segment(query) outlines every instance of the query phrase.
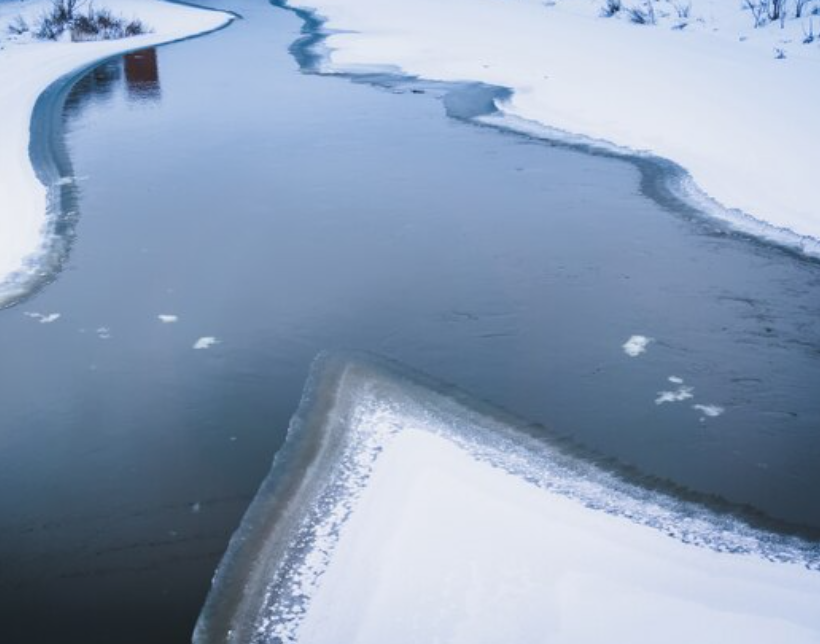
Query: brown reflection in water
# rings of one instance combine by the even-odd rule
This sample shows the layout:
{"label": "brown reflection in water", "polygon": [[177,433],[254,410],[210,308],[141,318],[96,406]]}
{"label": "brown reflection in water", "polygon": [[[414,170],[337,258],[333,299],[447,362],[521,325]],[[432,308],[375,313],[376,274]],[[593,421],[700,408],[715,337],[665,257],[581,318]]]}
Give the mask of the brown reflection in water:
{"label": "brown reflection in water", "polygon": [[159,75],[157,52],[155,48],[149,48],[124,55],[124,65],[126,85],[129,97],[140,101],[151,100],[155,101],[161,99],[161,91]]}

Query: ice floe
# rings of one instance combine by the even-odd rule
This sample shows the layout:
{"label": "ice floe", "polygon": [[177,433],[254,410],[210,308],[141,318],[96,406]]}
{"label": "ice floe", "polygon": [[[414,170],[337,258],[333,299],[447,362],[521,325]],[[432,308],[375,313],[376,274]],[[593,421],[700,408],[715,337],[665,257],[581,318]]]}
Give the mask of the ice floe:
{"label": "ice floe", "polygon": [[636,357],[646,352],[648,346],[654,339],[641,335],[632,335],[622,346],[624,352],[631,357]]}
{"label": "ice floe", "polygon": [[56,321],[61,317],[61,313],[55,313],[45,314],[34,312],[25,312],[24,315],[30,318],[38,320],[42,324],[48,324],[52,323]]}
{"label": "ice floe", "polygon": [[725,411],[723,407],[717,405],[711,404],[695,404],[691,406],[694,409],[701,412],[704,416],[709,417],[716,417],[722,415]]}
{"label": "ice floe", "polygon": [[220,342],[218,339],[212,336],[205,336],[200,338],[193,344],[193,349],[200,350],[208,349]]}

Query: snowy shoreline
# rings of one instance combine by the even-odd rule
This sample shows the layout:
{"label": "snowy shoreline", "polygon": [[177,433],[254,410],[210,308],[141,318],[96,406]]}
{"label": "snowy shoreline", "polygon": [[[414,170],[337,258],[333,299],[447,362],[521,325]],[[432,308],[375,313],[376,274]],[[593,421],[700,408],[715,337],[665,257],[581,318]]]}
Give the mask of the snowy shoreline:
{"label": "snowy shoreline", "polygon": [[[455,641],[451,628],[474,635],[468,641],[501,641],[505,632],[520,640],[556,628],[554,641],[607,641],[607,637],[583,637],[586,615],[616,630],[621,641],[688,641],[717,632],[739,636],[766,631],[772,640],[812,641],[820,629],[813,605],[820,587],[818,543],[753,525],[740,508],[711,506],[675,495],[599,465],[570,444],[425,377],[363,355],[325,355],[313,365],[300,407],[290,424],[287,439],[222,559],[194,636],[194,643],[277,641],[329,642],[343,633],[342,640],[380,642],[391,632],[398,641]],[[580,577],[592,582],[589,595],[571,590]],[[644,623],[637,617],[657,610],[668,617]],[[688,625],[682,632],[669,628],[670,624]]]}
{"label": "snowy shoreline", "polygon": [[48,158],[56,146],[50,141],[38,141],[38,151],[31,148],[36,133],[47,138],[57,134],[49,124],[36,123],[35,107],[48,94],[60,98],[61,90],[87,69],[111,57],[136,50],[190,38],[222,28],[234,18],[230,14],[176,2],[157,0],[112,0],[97,4],[127,18],[138,17],[153,31],[143,35],[116,40],[86,42],[38,41],[30,37],[9,38],[6,28],[19,14],[30,24],[51,4],[46,0],[0,1],[0,109],[4,117],[0,121],[0,139],[4,142],[0,152],[0,302],[0,308],[11,304],[28,294],[37,284],[50,277],[50,269],[61,262],[61,241],[55,231],[65,213],[61,212],[63,191],[75,182],[76,177],[61,174],[66,170],[56,160]]}
{"label": "snowy shoreline", "polygon": [[[495,101],[499,111],[476,121],[543,139],[640,162],[655,162],[671,171],[666,190],[688,207],[736,230],[815,258],[820,257],[820,212],[812,179],[817,166],[820,125],[813,114],[820,90],[810,79],[820,75],[820,45],[800,44],[799,33],[806,21],[790,21],[782,31],[773,25],[754,30],[745,11],[709,0],[692,4],[717,15],[703,19],[693,16],[686,30],[665,26],[638,26],[598,15],[603,4],[595,0],[563,0],[545,5],[534,0],[449,0],[444,4],[426,0],[410,4],[387,0],[315,0],[308,3],[279,3],[308,20],[307,38],[294,49],[316,49],[301,58],[321,73],[355,76],[384,72],[392,76],[455,83],[480,83],[506,90],[507,98]],[[785,61],[774,57],[780,46],[789,54]]]}

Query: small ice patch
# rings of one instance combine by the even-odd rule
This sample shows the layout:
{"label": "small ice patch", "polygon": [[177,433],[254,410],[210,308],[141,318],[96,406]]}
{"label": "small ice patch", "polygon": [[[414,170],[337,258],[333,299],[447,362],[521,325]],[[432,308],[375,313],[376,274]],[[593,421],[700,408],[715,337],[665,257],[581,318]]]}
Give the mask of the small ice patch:
{"label": "small ice patch", "polygon": [[679,402],[693,398],[693,388],[691,387],[682,385],[677,390],[671,391],[664,391],[658,392],[658,396],[655,401],[655,404],[658,405],[666,403]]}
{"label": "small ice patch", "polygon": [[74,183],[75,179],[71,176],[66,176],[58,179],[55,183],[56,186],[61,186],[70,185]]}
{"label": "small ice patch", "polygon": [[156,317],[160,320],[159,321],[166,324],[171,323],[175,323],[179,319],[177,315],[169,314],[160,314]]}
{"label": "small ice patch", "polygon": [[719,416],[724,413],[725,409],[717,405],[692,404],[692,408],[696,410],[702,412],[704,416],[709,417],[715,417]]}
{"label": "small ice patch", "polygon": [[38,320],[42,324],[49,324],[54,322],[60,318],[62,314],[58,313],[43,314],[35,312],[25,312],[24,315],[30,318]]}
{"label": "small ice patch", "polygon": [[111,330],[107,327],[98,327],[95,332],[99,339],[106,340],[111,338]]}
{"label": "small ice patch", "polygon": [[626,354],[631,357],[636,357],[645,352],[649,343],[653,341],[653,339],[642,335],[633,335],[621,346]]}
{"label": "small ice patch", "polygon": [[682,378],[673,375],[668,377],[668,381],[671,383],[680,385],[684,383],[684,381]]}
{"label": "small ice patch", "polygon": [[193,348],[198,350],[201,349],[207,349],[216,344],[220,342],[217,338],[208,336],[209,337],[201,337],[194,343]]}

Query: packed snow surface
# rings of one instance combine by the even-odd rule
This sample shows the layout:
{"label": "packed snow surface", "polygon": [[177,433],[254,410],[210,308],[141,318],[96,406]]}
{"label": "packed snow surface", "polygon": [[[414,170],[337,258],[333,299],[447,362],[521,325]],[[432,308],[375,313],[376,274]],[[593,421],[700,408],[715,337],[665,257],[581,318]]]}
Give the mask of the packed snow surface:
{"label": "packed snow surface", "polygon": [[[787,2],[788,17],[781,26],[777,19],[755,28],[752,13],[738,0],[653,1],[657,25],[639,25],[629,21],[629,8],[646,9],[646,2],[623,0],[621,11],[611,18],[602,17],[605,0],[318,0],[297,0],[293,3],[326,17],[328,69],[355,72],[362,69],[391,68],[428,79],[448,81],[478,81],[512,89],[512,97],[501,106],[507,123],[546,125],[554,136],[569,134],[617,147],[670,159],[689,171],[698,187],[721,205],[813,239],[793,242],[799,246],[816,248],[820,232],[820,211],[816,187],[820,132],[817,108],[820,97],[820,15],[812,15],[820,2],[807,1],[801,18],[794,18],[795,3]],[[742,227],[777,240],[779,231],[767,228],[765,234],[741,214],[715,209]],[[704,207],[710,207],[710,199],[698,199]]]}
{"label": "packed snow surface", "polygon": [[195,644],[326,644],[554,642],[558,643],[627,642],[716,643],[731,642],[820,642],[820,545],[755,527],[743,519],[632,481],[616,471],[602,468],[575,450],[500,413],[474,404],[435,383],[408,379],[380,366],[326,360],[316,368],[285,445],[231,543],[197,626]]}
{"label": "packed snow surface", "polygon": [[554,643],[619,642],[641,643],[820,642],[820,575],[792,566],[699,549],[625,520],[584,508],[577,502],[544,490],[475,458],[448,440],[425,431],[410,429],[398,435],[379,458],[365,490],[357,502],[293,640],[302,644],[447,642],[451,643],[546,642]]}
{"label": "packed snow surface", "polygon": [[[47,0],[25,0],[21,1],[0,1],[0,147],[0,306],[11,297],[16,296],[39,270],[39,261],[49,244],[45,238],[47,211],[47,187],[40,184],[29,159],[29,140],[31,116],[37,98],[50,84],[63,76],[109,56],[129,50],[151,46],[208,31],[225,24],[231,18],[228,14],[153,0],[106,0],[93,3],[97,9],[105,7],[128,19],[139,18],[152,32],[144,35],[116,40],[92,42],[38,41],[29,34],[12,37],[7,28],[20,15],[31,27],[50,4]],[[67,185],[73,182],[72,176],[57,179],[56,185]]]}

